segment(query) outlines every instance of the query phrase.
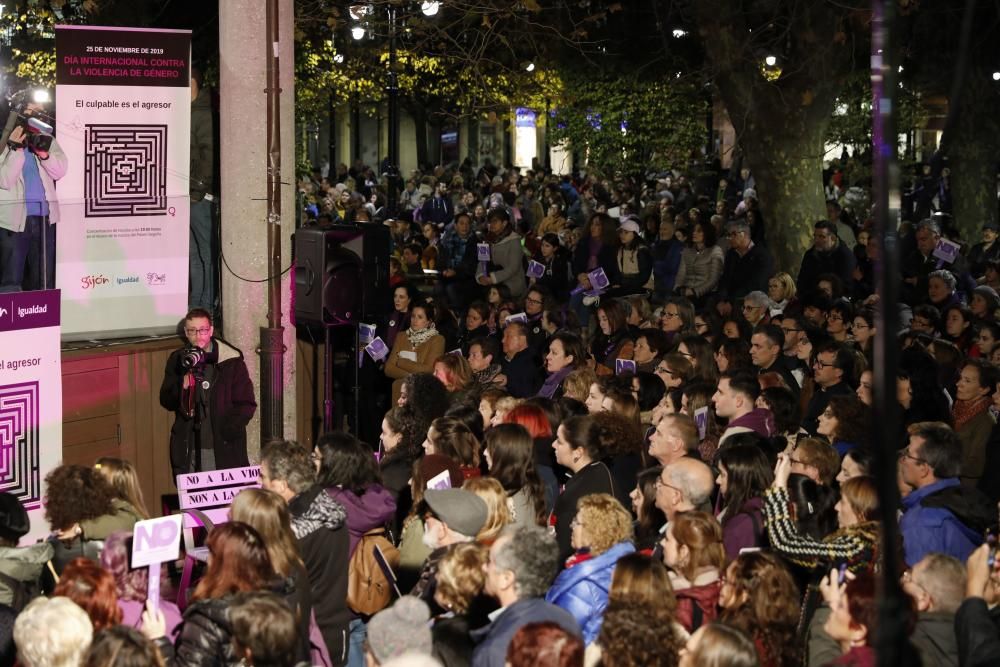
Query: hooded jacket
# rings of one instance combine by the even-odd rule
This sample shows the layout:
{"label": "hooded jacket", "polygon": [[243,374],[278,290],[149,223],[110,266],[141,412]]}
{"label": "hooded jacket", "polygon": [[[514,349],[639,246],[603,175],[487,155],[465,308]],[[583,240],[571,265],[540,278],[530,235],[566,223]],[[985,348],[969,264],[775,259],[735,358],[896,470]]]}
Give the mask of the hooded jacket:
{"label": "hooded jacket", "polygon": [[[215,366],[215,376],[208,392],[208,400],[216,468],[221,469],[249,466],[246,439],[246,426],[255,413],[257,407],[252,383],[241,352],[236,348],[218,338],[211,338],[219,354]],[[171,429],[170,444],[171,463],[175,471],[186,470],[186,455],[189,439],[194,438],[194,422],[182,409],[182,383],[186,370],[180,365],[183,352],[187,344],[182,348],[174,351],[167,360],[163,382],[160,391],[160,402],[162,407],[175,413],[175,421]]]}
{"label": "hooded jacket", "polygon": [[[689,584],[684,588],[675,578],[671,577],[677,601],[677,608],[676,619],[689,633],[693,633],[696,629],[715,620],[718,615],[718,602],[722,584],[717,573],[711,573],[696,578],[694,582],[683,582]],[[695,623],[695,616],[700,616],[700,623]],[[694,613],[697,607],[698,613]]]}
{"label": "hooded jacket", "polygon": [[516,631],[528,623],[543,622],[555,622],[566,631],[576,636],[581,636],[578,625],[573,616],[563,609],[539,598],[520,599],[492,617],[491,623],[470,633],[473,639],[479,642],[473,654],[471,663],[473,667],[504,667],[509,644]]}
{"label": "hooded jacket", "polygon": [[317,485],[299,494],[290,500],[288,505],[292,520],[292,530],[297,539],[300,553],[305,565],[311,589],[315,617],[334,665],[344,665],[347,654],[347,634],[352,615],[346,603],[350,540],[346,525],[347,515],[345,508]]}
{"label": "hooded jacket", "polygon": [[947,478],[914,491],[902,500],[903,514],[900,520],[900,530],[903,539],[905,563],[911,568],[928,553],[937,552],[953,556],[963,562],[983,540],[983,533],[974,529],[966,522],[981,516],[985,518],[988,504],[980,506],[970,498],[974,490],[961,487],[958,478]]}
{"label": "hooded jacket", "polygon": [[327,488],[326,493],[346,510],[346,522],[349,533],[349,557],[352,557],[359,541],[366,532],[382,526],[394,518],[396,510],[396,501],[391,492],[379,484],[371,484],[365,488],[363,495],[358,496],[354,492],[337,487]]}
{"label": "hooded jacket", "polygon": [[619,558],[636,550],[630,542],[621,542],[595,557],[581,562],[560,572],[546,596],[546,600],[570,612],[582,629],[585,645],[595,641],[600,631],[604,611],[608,603],[608,595],[615,566]]}
{"label": "hooded jacket", "polygon": [[762,437],[769,438],[775,434],[775,426],[772,413],[764,408],[755,408],[748,413],[731,420],[719,440],[720,449],[728,437],[737,433],[753,432]]}
{"label": "hooded jacket", "polygon": [[[27,547],[20,548],[14,547],[0,547],[0,572],[20,582],[32,585],[39,581],[46,563],[53,558],[54,552],[53,545],[47,541]],[[13,603],[14,592],[4,581],[0,580],[0,604],[9,606]]]}

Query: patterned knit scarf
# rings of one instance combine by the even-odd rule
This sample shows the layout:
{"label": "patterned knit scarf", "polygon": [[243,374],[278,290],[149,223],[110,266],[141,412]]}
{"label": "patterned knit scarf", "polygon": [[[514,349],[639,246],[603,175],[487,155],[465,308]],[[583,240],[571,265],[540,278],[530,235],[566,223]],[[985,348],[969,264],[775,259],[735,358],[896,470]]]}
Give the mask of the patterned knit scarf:
{"label": "patterned knit scarf", "polygon": [[417,348],[432,337],[439,334],[435,327],[434,323],[430,323],[428,326],[420,330],[416,330],[411,327],[406,330],[406,335],[413,348]]}
{"label": "patterned knit scarf", "polygon": [[992,402],[989,397],[983,397],[974,401],[968,401],[956,400],[954,404],[953,411],[954,428],[956,432],[960,431],[966,424],[984,412],[987,411]]}

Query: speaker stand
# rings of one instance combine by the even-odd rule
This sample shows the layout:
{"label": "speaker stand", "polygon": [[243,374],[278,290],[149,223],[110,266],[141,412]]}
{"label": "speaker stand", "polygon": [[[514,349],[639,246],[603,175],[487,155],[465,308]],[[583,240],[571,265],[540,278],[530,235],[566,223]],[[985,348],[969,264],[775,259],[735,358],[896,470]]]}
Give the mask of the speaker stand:
{"label": "speaker stand", "polygon": [[333,347],[331,335],[331,326],[325,326],[323,382],[324,383],[323,420],[323,434],[328,433],[332,430],[333,412],[333,379],[332,375],[333,353]]}

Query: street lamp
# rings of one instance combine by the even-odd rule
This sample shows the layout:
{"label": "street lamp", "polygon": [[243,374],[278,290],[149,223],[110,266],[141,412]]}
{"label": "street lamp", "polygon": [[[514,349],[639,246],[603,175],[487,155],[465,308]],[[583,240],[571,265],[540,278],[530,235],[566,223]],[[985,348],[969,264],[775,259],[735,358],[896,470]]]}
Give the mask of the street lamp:
{"label": "street lamp", "polygon": [[994,71],[992,75],[992,79],[995,81],[1000,81],[1000,71]]}
{"label": "street lamp", "polygon": [[777,64],[777,60],[776,56],[769,55],[765,57],[765,64],[769,67],[773,67]]}
{"label": "street lamp", "polygon": [[526,71],[530,73],[534,71],[535,69],[535,65],[533,62],[529,62],[525,67]]}
{"label": "street lamp", "polygon": [[[388,26],[389,52],[388,74],[386,87],[388,110],[388,154],[384,172],[387,179],[387,214],[391,219],[396,216],[398,203],[397,191],[399,183],[399,119],[398,96],[399,91],[397,69],[397,15],[398,7],[396,2],[390,2],[385,5]],[[352,37],[356,40],[364,38],[367,31],[362,23],[373,11],[373,5],[350,5],[349,14],[354,21],[360,22],[351,28]],[[425,0],[419,4],[423,16],[432,17],[437,15],[440,9],[440,2],[433,0]]]}

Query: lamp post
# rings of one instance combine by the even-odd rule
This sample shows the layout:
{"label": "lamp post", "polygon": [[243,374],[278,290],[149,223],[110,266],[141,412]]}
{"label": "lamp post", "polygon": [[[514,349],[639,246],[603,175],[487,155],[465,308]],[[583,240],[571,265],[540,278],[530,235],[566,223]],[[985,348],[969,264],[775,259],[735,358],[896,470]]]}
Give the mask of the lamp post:
{"label": "lamp post", "polygon": [[391,3],[387,5],[389,36],[389,69],[386,89],[388,104],[388,157],[385,172],[387,179],[387,213],[390,218],[396,218],[398,205],[399,153],[399,114],[398,101],[397,48],[396,37],[397,25],[397,6]]}
{"label": "lamp post", "polygon": [[[387,197],[386,210],[389,218],[394,218],[398,212],[398,197],[400,177],[399,158],[399,90],[397,69],[398,63],[397,42],[398,20],[398,4],[390,1],[386,3],[389,50],[389,57],[386,90],[388,113],[388,138],[387,157],[383,172],[387,180]],[[437,16],[441,4],[434,0],[424,0],[420,5],[421,12],[427,17]],[[370,6],[355,6],[351,8],[350,15],[355,21],[360,21],[372,12]],[[359,22],[351,28],[352,37],[359,41],[372,32]]]}

